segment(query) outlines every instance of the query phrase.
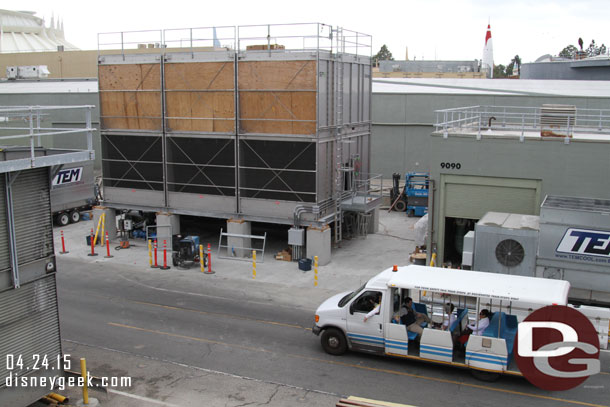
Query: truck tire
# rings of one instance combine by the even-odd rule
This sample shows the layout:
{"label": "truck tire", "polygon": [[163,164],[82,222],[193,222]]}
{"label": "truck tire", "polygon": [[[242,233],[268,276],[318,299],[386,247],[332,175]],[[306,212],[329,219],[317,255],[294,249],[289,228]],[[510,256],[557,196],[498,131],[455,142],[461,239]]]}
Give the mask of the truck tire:
{"label": "truck tire", "polygon": [[80,221],[81,217],[80,212],[77,210],[75,210],[70,213],[70,223],[77,223]]}
{"label": "truck tire", "polygon": [[325,329],[321,336],[321,343],[324,350],[328,353],[332,355],[340,355],[346,352],[347,348],[346,340],[344,335],[339,329],[333,328]]}
{"label": "truck tire", "polygon": [[60,226],[64,226],[68,225],[70,221],[70,216],[68,215],[69,214],[64,212],[59,214],[56,217],[56,224]]}
{"label": "truck tire", "polygon": [[403,212],[405,211],[407,207],[407,203],[402,199],[395,203],[394,210],[399,212]]}

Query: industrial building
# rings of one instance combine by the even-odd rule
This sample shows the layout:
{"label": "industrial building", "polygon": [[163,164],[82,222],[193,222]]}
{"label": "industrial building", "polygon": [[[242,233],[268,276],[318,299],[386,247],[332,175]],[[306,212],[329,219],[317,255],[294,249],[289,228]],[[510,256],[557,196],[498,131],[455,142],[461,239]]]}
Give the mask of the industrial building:
{"label": "industrial building", "polygon": [[[610,174],[610,109],[588,109],[565,105],[543,105],[539,107],[477,106],[436,111],[437,121],[435,130],[430,137],[430,170],[433,192],[429,201],[429,224],[428,247],[435,253],[440,264],[462,265],[463,236],[489,211],[528,215],[541,215],[541,208],[546,196],[580,197],[580,201],[572,199],[559,206],[560,199],[547,200],[546,207],[564,208],[563,222],[568,222],[566,213],[572,213],[579,227],[605,227],[598,221],[585,226],[578,212],[591,209],[607,217],[610,192],[608,181]],[[580,276],[572,284],[577,288],[596,291],[590,284],[580,285],[586,281]],[[548,214],[539,221],[557,224],[557,220],[550,222]],[[552,267],[548,259],[544,266]]]}
{"label": "industrial building", "polygon": [[[179,44],[171,41],[173,30],[163,32],[164,43],[143,53],[131,54],[99,55],[99,85],[104,197],[106,206],[118,209],[137,209],[157,213],[157,224],[171,225],[173,234],[179,231],[179,214],[227,218],[229,232],[248,234],[251,221],[293,225],[302,232],[292,245],[304,246],[302,226],[307,226],[307,258],[317,254],[322,265],[330,261],[330,224],[334,225],[334,242],[340,242],[343,211],[353,212],[367,223],[375,222],[374,212],[381,202],[381,195],[371,193],[370,154],[370,108],[371,83],[370,36],[320,24],[300,25],[221,27],[186,31],[188,47],[174,51]],[[128,33],[121,33],[121,49],[126,48]],[[228,42],[230,47],[217,47]],[[101,40],[113,44],[111,38]]]}
{"label": "industrial building", "polygon": [[610,55],[600,55],[595,57],[576,59],[568,59],[549,56],[548,54],[537,59],[535,62],[522,64],[520,72],[520,79],[569,80],[604,81],[610,80]]}
{"label": "industrial building", "polygon": [[[94,155],[90,117],[91,106],[79,107],[37,107],[0,107],[0,114],[3,118],[3,134],[0,138],[0,143],[16,137],[27,147],[3,146],[0,150],[0,243],[0,297],[2,336],[0,343],[0,354],[22,359],[12,361],[8,359],[0,365],[0,389],[11,388],[0,392],[0,405],[28,405],[50,392],[48,386],[21,386],[16,384],[16,378],[49,377],[63,375],[63,369],[56,283],[56,266],[51,215],[50,184],[54,175],[64,164],[92,160]],[[76,133],[85,139],[86,148],[79,150],[64,150],[36,147],[38,138],[59,137]],[[79,113],[88,125],[81,128],[57,127],[47,127],[42,117],[64,110],[71,110]],[[49,363],[43,367],[33,355],[44,357]],[[30,133],[30,126],[37,134]]]}

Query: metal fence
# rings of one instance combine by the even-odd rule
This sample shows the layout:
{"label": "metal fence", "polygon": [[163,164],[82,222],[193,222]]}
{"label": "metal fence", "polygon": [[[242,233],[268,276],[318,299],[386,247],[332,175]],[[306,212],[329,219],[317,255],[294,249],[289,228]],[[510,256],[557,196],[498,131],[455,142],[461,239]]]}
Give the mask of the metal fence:
{"label": "metal fence", "polygon": [[[13,159],[0,162],[0,172],[16,171],[28,168],[55,165],[60,163],[85,161],[94,159],[93,140],[93,133],[96,129],[92,127],[92,105],[84,105],[80,106],[0,106],[0,144],[12,144],[17,139],[26,139],[29,150],[28,158]],[[42,146],[42,138],[66,135],[81,134],[86,138],[87,146],[86,150],[70,150],[62,149],[61,157],[48,152],[44,155],[40,154],[37,148]],[[73,110],[84,115],[85,128],[63,127],[47,127],[48,121],[44,119],[57,110]],[[21,142],[17,144],[22,146],[26,143]]]}
{"label": "metal fence", "polygon": [[[476,133],[479,139],[484,131],[510,131],[519,132],[523,138],[526,132],[537,132],[552,129],[565,136],[570,137],[574,134],[605,135],[610,133],[610,110],[602,109],[581,109],[570,106],[551,105],[539,107],[498,106],[476,106],[439,110],[435,111],[436,116],[435,125],[435,131],[441,133],[446,137],[451,133],[459,132]],[[567,114],[564,110],[571,110],[573,111]]]}
{"label": "metal fence", "polygon": [[372,53],[372,36],[343,28],[320,23],[297,23],[295,24],[276,24],[206,27],[201,27],[155,30],[108,32],[98,34],[98,52],[121,49],[122,53],[128,50],[140,50],[145,53],[147,49],[182,48],[193,50],[204,48],[224,48],[229,50],[274,51],[288,51],[321,50],[337,53],[345,53],[370,57]]}

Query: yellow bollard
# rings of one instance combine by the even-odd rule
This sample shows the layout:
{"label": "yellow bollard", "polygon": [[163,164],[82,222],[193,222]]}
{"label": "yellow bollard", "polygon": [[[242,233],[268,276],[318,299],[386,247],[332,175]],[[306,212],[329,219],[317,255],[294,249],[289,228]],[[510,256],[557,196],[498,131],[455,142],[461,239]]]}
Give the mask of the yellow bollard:
{"label": "yellow bollard", "polygon": [[318,285],[318,256],[314,256],[314,287],[317,287]]}
{"label": "yellow bollard", "polygon": [[105,244],[105,238],[104,240],[105,232],[105,213],[102,213],[102,217],[101,232],[101,238],[100,236],[101,242],[101,246],[104,246]]}
{"label": "yellow bollard", "polygon": [[203,245],[200,244],[199,247],[200,265],[200,270],[201,272],[205,272],[204,263],[204,258]]}
{"label": "yellow bollard", "polygon": [[252,252],[252,256],[253,262],[252,260],[253,270],[253,277],[251,278],[255,279],[256,277],[256,250],[253,250]]}
{"label": "yellow bollard", "polygon": [[431,257],[431,260],[429,265],[430,267],[434,267],[435,265],[436,257],[436,253],[433,253]]}
{"label": "yellow bollard", "polygon": [[152,240],[150,239],[148,240],[148,244],[149,262],[149,266],[152,267],[153,265],[152,245]]}
{"label": "yellow bollard", "polygon": [[88,374],[86,370],[86,362],[85,358],[81,358],[80,360],[81,370],[81,375],[84,381],[83,388],[82,387],[83,397],[83,404],[87,405],[89,402],[88,394],[87,379]]}
{"label": "yellow bollard", "polygon": [[104,222],[105,224],[105,215],[106,214],[102,213],[99,219],[98,224],[96,230],[94,239],[92,243],[92,246],[95,246],[97,240],[101,225],[103,225]]}

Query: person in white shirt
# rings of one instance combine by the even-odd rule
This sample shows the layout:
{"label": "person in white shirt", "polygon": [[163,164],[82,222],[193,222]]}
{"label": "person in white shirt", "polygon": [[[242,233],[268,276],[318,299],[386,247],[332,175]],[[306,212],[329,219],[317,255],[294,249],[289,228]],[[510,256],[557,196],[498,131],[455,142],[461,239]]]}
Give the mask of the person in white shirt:
{"label": "person in white shirt", "polygon": [[379,294],[376,299],[371,297],[369,300],[372,304],[373,305],[373,309],[364,317],[364,322],[365,322],[374,315],[379,313],[380,309],[381,298],[381,294]]}
{"label": "person in white shirt", "polygon": [[490,321],[489,316],[491,315],[487,309],[480,310],[479,320],[471,324],[469,324],[467,328],[471,331],[471,334],[477,335],[481,335],[489,325]]}
{"label": "person in white shirt", "polygon": [[458,317],[453,313],[455,307],[453,303],[445,303],[444,308],[445,314],[443,318],[442,330],[448,330]]}

